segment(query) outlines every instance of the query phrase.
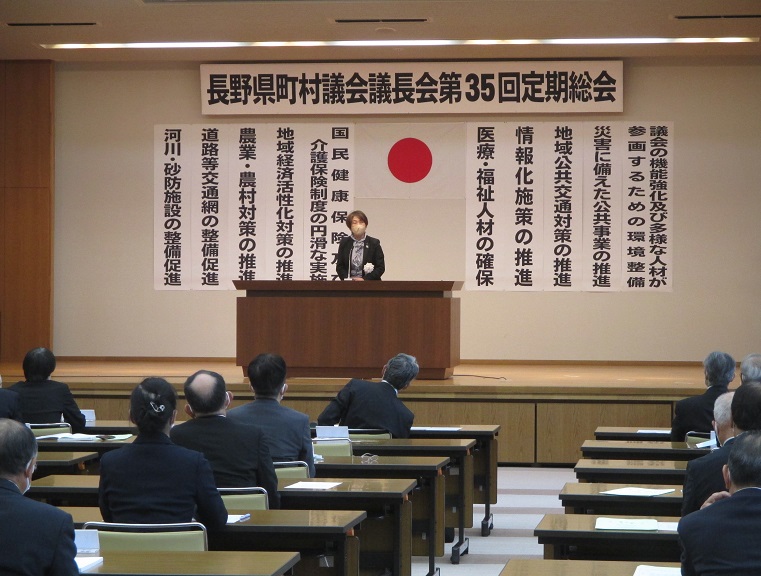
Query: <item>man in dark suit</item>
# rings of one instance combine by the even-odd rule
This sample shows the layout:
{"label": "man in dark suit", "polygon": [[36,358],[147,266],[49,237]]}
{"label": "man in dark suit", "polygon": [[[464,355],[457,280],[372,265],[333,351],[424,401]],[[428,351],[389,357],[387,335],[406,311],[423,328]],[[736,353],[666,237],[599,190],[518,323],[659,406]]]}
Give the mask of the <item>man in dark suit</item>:
{"label": "man in dark suit", "polygon": [[722,352],[711,352],[704,360],[705,383],[708,388],[702,395],[682,399],[676,403],[674,413],[671,432],[671,440],[677,442],[684,442],[687,432],[710,432],[712,428],[713,412],[714,403],[719,396],[727,391],[729,383],[734,379],[736,363],[730,355]]}
{"label": "man in dark suit", "polygon": [[307,415],[280,404],[287,389],[286,378],[286,363],[281,356],[274,354],[260,354],[249,363],[247,371],[251,387],[255,395],[254,401],[230,410],[226,415],[230,420],[252,423],[263,430],[273,461],[304,461],[308,464],[310,476],[315,476],[314,461],[309,420]]}
{"label": "man in dark suit", "polygon": [[3,418],[0,422],[0,548],[0,574],[63,576],[73,576],[79,573],[75,560],[76,548],[74,541],[74,528],[71,515],[51,506],[28,498],[23,495],[29,487],[36,466],[37,444],[33,433],[21,423]]}
{"label": "man in dark suit", "polygon": [[323,411],[318,418],[318,425],[331,425],[338,424],[354,428],[386,429],[394,438],[408,438],[415,415],[408,409],[398,397],[399,391],[406,389],[419,372],[419,367],[415,358],[406,354],[397,354],[384,365],[381,382],[373,382],[356,379],[349,381]]}
{"label": "man in dark suit", "polygon": [[279,507],[279,496],[277,490],[277,478],[264,433],[253,423],[231,420],[226,417],[226,411],[233,397],[226,389],[225,381],[219,373],[201,370],[189,377],[184,384],[186,403],[185,410],[192,420],[174,426],[169,435],[174,443],[203,453],[211,465],[217,487],[247,487],[258,486],[267,490],[270,509]]}
{"label": "man in dark suit", "polygon": [[[719,437],[722,441],[722,447],[700,458],[688,462],[683,491],[682,516],[699,509],[712,494],[726,488],[721,470],[727,462],[736,438],[745,431],[761,429],[761,382],[750,382],[740,386],[735,392],[721,396],[717,402],[721,411],[722,399],[731,396],[731,414],[729,430],[724,429],[719,432]],[[718,418],[723,420],[727,417],[718,413]]]}
{"label": "man in dark suit", "polygon": [[369,222],[366,214],[358,209],[346,216],[345,223],[352,233],[340,241],[337,254],[336,265],[336,272],[339,279],[362,280],[380,280],[385,270],[385,260],[382,248],[378,239],[366,235],[366,229]]}
{"label": "man in dark suit", "polygon": [[62,418],[71,425],[73,432],[85,432],[86,418],[81,412],[68,386],[64,383],[54,381],[49,379],[56,366],[56,358],[49,349],[40,347],[30,350],[26,355],[23,361],[23,368],[25,380],[16,383],[9,388],[19,394],[21,410],[24,422],[31,423],[49,423],[60,422]]}
{"label": "man in dark suit", "polygon": [[682,575],[687,576],[700,576],[707,575],[756,576],[761,573],[761,547],[758,540],[761,529],[761,431],[748,431],[735,438],[727,465],[722,469],[728,491],[716,497],[710,505],[681,519],[677,527],[682,548]]}
{"label": "man in dark suit", "polygon": [[24,422],[20,408],[20,401],[17,393],[13,391],[0,388],[0,418],[9,418],[23,423]]}

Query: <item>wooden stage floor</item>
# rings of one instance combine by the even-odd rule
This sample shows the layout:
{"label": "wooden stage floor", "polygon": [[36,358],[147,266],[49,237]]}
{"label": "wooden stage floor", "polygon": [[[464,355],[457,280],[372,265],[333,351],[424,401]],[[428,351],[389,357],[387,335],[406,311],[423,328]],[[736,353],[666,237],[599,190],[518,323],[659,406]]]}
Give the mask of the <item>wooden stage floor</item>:
{"label": "wooden stage floor", "polygon": [[[636,363],[614,362],[588,363],[538,362],[462,362],[455,368],[453,377],[446,380],[418,380],[405,394],[439,394],[449,392],[542,395],[574,392],[581,394],[645,395],[650,394],[683,396],[701,393],[704,388],[702,363]],[[67,383],[74,388],[79,384],[137,384],[143,377],[160,376],[180,385],[187,376],[200,369],[212,370],[221,373],[231,387],[237,388],[248,385],[241,368],[235,365],[234,359],[213,359],[89,358],[59,358],[53,378]],[[288,378],[290,390],[309,388],[335,389],[346,382],[347,378]],[[24,377],[20,364],[0,363],[0,371],[6,386]]]}

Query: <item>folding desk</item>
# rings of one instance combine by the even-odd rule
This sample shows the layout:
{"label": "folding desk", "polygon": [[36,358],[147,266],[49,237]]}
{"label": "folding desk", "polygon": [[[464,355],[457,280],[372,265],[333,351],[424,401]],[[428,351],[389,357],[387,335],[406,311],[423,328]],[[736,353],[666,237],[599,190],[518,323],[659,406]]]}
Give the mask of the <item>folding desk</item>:
{"label": "folding desk", "polygon": [[586,458],[632,460],[693,460],[709,453],[711,449],[690,447],[686,442],[626,440],[585,440],[581,447],[582,456]]}
{"label": "folding desk", "polygon": [[315,462],[317,477],[366,478],[417,478],[417,485],[412,503],[412,555],[429,555],[429,576],[436,572],[435,557],[444,555],[444,483],[443,468],[451,461],[448,457],[392,456],[378,456],[369,460],[358,456],[350,457],[326,457],[321,461]]}
{"label": "folding desk", "polygon": [[593,482],[683,485],[688,461],[650,460],[623,460],[589,459],[581,458],[573,469],[579,482]]}
{"label": "folding desk", "polygon": [[[595,529],[596,515],[546,514],[536,527],[534,534],[544,546],[544,559],[626,560],[647,562],[651,561],[676,562],[680,561],[680,548],[676,531],[634,531],[600,530]],[[678,522],[679,517],[654,517],[661,522]]]}
{"label": "folding desk", "polygon": [[148,554],[132,552],[110,552],[101,554],[103,563],[80,573],[86,574],[106,574],[112,576],[161,576],[166,575],[185,576],[281,576],[290,573],[299,560],[299,554],[295,552],[152,552]]}
{"label": "folding desk", "polygon": [[594,575],[617,576],[632,576],[638,566],[644,564],[677,568],[681,565],[677,563],[616,561],[552,560],[511,558],[498,576],[587,576]]}
{"label": "folding desk", "polygon": [[446,477],[445,518],[447,527],[457,527],[459,538],[452,548],[451,562],[455,564],[459,563],[460,556],[467,553],[469,543],[464,534],[465,527],[471,527],[473,520],[473,461],[472,450],[476,443],[474,439],[388,439],[384,440],[363,440],[351,443],[354,455],[369,453],[380,455],[415,456],[443,456],[451,458],[451,466],[445,470]]}
{"label": "folding desk", "polygon": [[595,429],[595,440],[632,440],[655,441],[670,441],[670,428],[626,427],[616,427],[600,426]]}
{"label": "folding desk", "polygon": [[[411,576],[411,507],[410,496],[417,483],[414,479],[336,478],[310,478],[306,479],[278,479],[278,489],[283,509],[310,510],[314,508],[334,510],[362,510],[367,512],[367,518],[362,524],[359,532],[360,544],[360,569],[363,574],[375,574],[389,568],[393,576]],[[306,487],[298,488],[288,488],[297,483],[302,486],[317,482],[338,482],[337,486],[325,490]]]}
{"label": "folding desk", "polygon": [[[671,485],[645,485],[598,483],[566,483],[560,493],[559,498],[567,513],[580,514],[614,515],[618,514],[644,516],[680,516],[683,496],[681,486]],[[666,489],[672,491],[666,494],[653,496],[628,496],[605,494],[600,493],[611,490],[624,488],[633,486],[641,488]]]}
{"label": "folding desk", "polygon": [[[249,519],[233,524],[228,524],[222,531],[208,531],[209,549],[217,551],[298,551],[302,559],[294,569],[294,575],[315,575],[358,576],[359,543],[354,531],[367,516],[364,511],[298,510],[228,510],[234,514],[250,513]],[[81,528],[87,521],[102,521],[100,510],[95,507],[61,507],[72,516],[76,527]],[[319,566],[319,556],[330,553],[335,561],[333,570]]]}
{"label": "folding desk", "polygon": [[75,474],[84,471],[86,467],[86,463],[91,462],[97,459],[99,455],[97,452],[79,452],[63,451],[61,452],[38,452],[37,461],[37,470],[35,471],[34,478],[39,478],[54,474]]}

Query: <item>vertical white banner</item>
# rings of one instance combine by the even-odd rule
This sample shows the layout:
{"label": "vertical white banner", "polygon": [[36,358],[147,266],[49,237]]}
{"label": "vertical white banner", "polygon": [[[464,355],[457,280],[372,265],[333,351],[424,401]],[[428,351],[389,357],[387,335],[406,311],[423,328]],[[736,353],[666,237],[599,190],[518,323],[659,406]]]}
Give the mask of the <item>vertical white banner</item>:
{"label": "vertical white banner", "polygon": [[226,283],[229,288],[230,284],[229,280],[256,280],[265,278],[262,271],[265,267],[263,239],[266,235],[268,219],[264,218],[263,199],[263,189],[268,170],[263,167],[260,150],[263,127],[249,124],[227,126],[228,142],[229,191],[228,214],[230,226],[229,245],[230,261],[229,266],[232,276]]}
{"label": "vertical white banner", "polygon": [[507,187],[509,175],[503,160],[507,146],[505,123],[468,123],[466,137],[466,185],[465,189],[466,219],[466,272],[465,289],[490,290],[506,290],[511,280],[511,265],[506,238],[509,213]]}
{"label": "vertical white banner", "polygon": [[189,290],[191,281],[190,256],[191,233],[190,233],[192,172],[191,168],[192,144],[189,125],[174,125],[170,126],[156,125],[154,129],[154,286],[155,290]]}
{"label": "vertical white banner", "polygon": [[509,289],[517,291],[531,291],[542,290],[543,252],[543,197],[542,152],[546,152],[538,140],[537,127],[540,123],[527,122],[523,123],[507,123],[507,139],[506,154],[502,163],[507,167],[509,204],[508,215],[508,257],[512,259],[512,282]]}
{"label": "vertical white banner", "polygon": [[617,122],[603,123],[591,123],[584,123],[585,156],[584,168],[583,222],[584,260],[583,290],[591,291],[620,291],[621,274],[622,218],[622,179],[623,175],[622,152],[626,135],[623,124]]}
{"label": "vertical white banner", "polygon": [[627,124],[626,153],[624,163],[625,195],[623,224],[624,230],[624,240],[622,255],[624,266],[623,290],[642,291],[672,291],[673,257],[673,192],[672,185],[673,163],[673,123],[649,123]]}
{"label": "vertical white banner", "polygon": [[545,158],[545,174],[544,193],[545,199],[544,222],[545,253],[544,264],[544,289],[550,291],[579,291],[582,283],[582,234],[583,230],[582,215],[583,169],[583,131],[581,122],[570,123],[548,123],[540,125]]}

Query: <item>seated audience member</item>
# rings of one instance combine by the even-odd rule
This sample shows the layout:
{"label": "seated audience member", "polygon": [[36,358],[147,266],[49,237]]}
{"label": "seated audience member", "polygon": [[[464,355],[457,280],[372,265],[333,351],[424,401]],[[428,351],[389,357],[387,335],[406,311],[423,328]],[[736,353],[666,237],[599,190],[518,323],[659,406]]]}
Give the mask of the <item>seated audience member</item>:
{"label": "seated audience member", "polygon": [[75,560],[76,550],[74,539],[74,527],[71,515],[45,503],[38,502],[22,495],[29,489],[36,466],[37,442],[32,432],[21,423],[8,419],[2,419],[0,426],[0,574],[64,576],[73,576],[79,573]]}
{"label": "seated audience member", "polygon": [[277,478],[264,433],[253,423],[229,420],[225,415],[233,396],[227,391],[223,377],[219,373],[201,370],[189,377],[183,386],[187,402],[185,410],[192,420],[173,426],[169,436],[175,444],[204,453],[212,468],[217,487],[245,487],[258,486],[267,490],[270,508],[279,508],[279,496],[277,490]]}
{"label": "seated audience member", "polygon": [[761,573],[761,548],[758,535],[761,530],[761,431],[755,430],[746,432],[735,438],[727,465],[722,469],[728,491],[723,496],[704,508],[682,518],[677,527],[682,548],[682,575],[687,576],[720,575],[743,576],[756,576]]}
{"label": "seated audience member", "polygon": [[19,396],[22,415],[24,422],[36,424],[60,422],[62,419],[70,424],[73,432],[83,432],[85,428],[85,419],[67,385],[50,379],[51,375],[56,368],[56,358],[48,348],[39,347],[31,350],[27,353],[23,361],[23,368],[25,380],[14,384],[9,389],[15,391]]}
{"label": "seated audience member", "polygon": [[274,354],[259,354],[248,364],[247,371],[251,387],[255,395],[254,401],[230,410],[227,415],[230,420],[254,423],[264,431],[273,461],[304,461],[308,464],[310,476],[314,477],[315,471],[310,429],[308,416],[282,405],[281,402],[287,389],[286,378],[286,363],[281,356]]}
{"label": "seated audience member", "polygon": [[318,417],[318,425],[329,425],[340,424],[351,428],[382,429],[389,431],[394,438],[408,438],[415,416],[398,397],[399,391],[406,389],[419,372],[419,367],[415,358],[406,354],[398,354],[387,362],[382,371],[382,377],[379,383],[357,379],[350,380],[339,392]]}
{"label": "seated audience member", "polygon": [[169,437],[169,431],[175,419],[177,398],[175,389],[163,378],[147,378],[132,391],[130,402],[130,420],[138,427],[138,435],[132,444],[103,454],[100,465],[99,503],[103,520],[111,522],[138,523],[172,523],[196,520],[213,530],[225,526],[227,518],[227,511],[216,487],[211,467],[203,454],[173,444]]}
{"label": "seated audience member", "polygon": [[23,423],[24,422],[20,408],[20,401],[17,393],[10,390],[0,388],[0,418],[9,418]]}
{"label": "seated audience member", "polygon": [[741,384],[749,382],[761,382],[761,354],[749,354],[742,360],[740,368],[741,372]]}
{"label": "seated audience member", "polygon": [[708,497],[715,492],[723,490],[724,482],[720,471],[727,461],[735,433],[731,413],[731,405],[735,392],[731,391],[718,397],[714,406],[714,427],[720,447],[706,455],[688,462],[683,489],[683,496],[681,512],[682,516],[699,509]]}
{"label": "seated audience member", "polygon": [[710,497],[713,492],[723,490],[724,486],[721,470],[727,461],[733,444],[738,436],[749,430],[761,430],[761,382],[751,382],[741,385],[734,393],[731,403],[731,431],[724,434],[730,438],[724,440],[722,448],[689,463],[685,480],[685,489],[683,505],[683,515],[693,511],[698,508]]}
{"label": "seated audience member", "polygon": [[672,441],[684,441],[687,432],[710,432],[712,426],[714,402],[719,396],[727,391],[729,383],[734,379],[736,365],[734,359],[728,354],[721,352],[711,352],[704,361],[705,384],[708,388],[702,395],[682,399],[676,403],[672,425],[671,436]]}

